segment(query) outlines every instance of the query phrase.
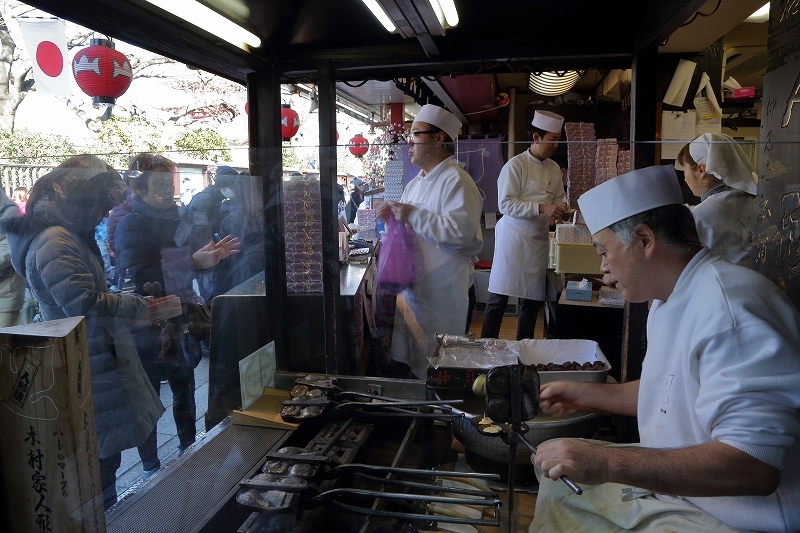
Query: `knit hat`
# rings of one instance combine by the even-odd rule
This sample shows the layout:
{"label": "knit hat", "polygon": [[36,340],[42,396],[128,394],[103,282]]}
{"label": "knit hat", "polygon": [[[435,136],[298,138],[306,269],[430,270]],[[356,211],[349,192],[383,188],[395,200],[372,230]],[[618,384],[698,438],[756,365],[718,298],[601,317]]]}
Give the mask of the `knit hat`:
{"label": "knit hat", "polygon": [[218,167],[217,166],[214,183],[218,187],[228,187],[234,183],[234,178],[241,174],[232,167],[223,165]]}

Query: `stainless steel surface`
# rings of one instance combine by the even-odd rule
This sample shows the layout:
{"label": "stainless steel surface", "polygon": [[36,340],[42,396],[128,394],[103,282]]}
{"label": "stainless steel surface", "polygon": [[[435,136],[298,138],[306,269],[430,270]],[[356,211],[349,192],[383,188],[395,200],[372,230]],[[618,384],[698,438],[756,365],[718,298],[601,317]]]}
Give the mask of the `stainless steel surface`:
{"label": "stainless steel surface", "polygon": [[143,487],[139,492],[111,512],[107,518],[107,533],[151,533],[161,531],[176,533],[199,531],[236,492],[241,479],[249,476],[261,463],[265,454],[288,434],[283,430],[234,425],[228,420],[213,429],[206,437],[148,486]]}
{"label": "stainless steel surface", "polygon": [[348,263],[340,266],[340,286],[341,296],[354,296],[357,292],[360,285],[368,268],[370,263]]}
{"label": "stainless steel surface", "polygon": [[[419,380],[409,380],[371,377],[349,376],[330,376],[335,379],[337,386],[343,390],[371,394],[378,390],[384,395],[395,399],[426,400],[426,386],[424,382]],[[289,390],[293,387],[295,380],[307,374],[284,372],[276,372],[275,377],[276,387],[282,389]]]}

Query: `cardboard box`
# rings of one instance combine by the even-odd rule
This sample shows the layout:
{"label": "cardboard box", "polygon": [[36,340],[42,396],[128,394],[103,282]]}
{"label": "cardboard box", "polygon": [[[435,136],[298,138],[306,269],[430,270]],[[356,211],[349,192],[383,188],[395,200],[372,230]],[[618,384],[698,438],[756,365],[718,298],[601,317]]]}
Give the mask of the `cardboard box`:
{"label": "cardboard box", "polygon": [[598,254],[594,246],[590,244],[578,244],[560,243],[553,241],[555,250],[554,261],[554,269],[556,273],[561,274],[565,273],[588,274],[601,274],[601,258]]}
{"label": "cardboard box", "polygon": [[577,281],[568,281],[567,283],[565,299],[576,301],[592,301],[592,288],[591,283],[587,284],[587,287],[583,289],[579,288]]}
{"label": "cardboard box", "polygon": [[755,98],[755,87],[742,87],[740,88],[735,88],[731,90],[727,90],[725,93],[726,98],[732,99],[736,99]]}

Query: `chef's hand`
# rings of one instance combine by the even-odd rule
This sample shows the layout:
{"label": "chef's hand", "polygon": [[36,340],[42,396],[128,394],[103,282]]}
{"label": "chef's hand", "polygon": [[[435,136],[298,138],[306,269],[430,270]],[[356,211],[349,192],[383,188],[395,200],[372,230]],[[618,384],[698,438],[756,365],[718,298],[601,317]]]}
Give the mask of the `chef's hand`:
{"label": "chef's hand", "polygon": [[539,211],[540,215],[545,215],[551,218],[560,219],[566,210],[568,206],[561,204],[557,205],[551,204],[539,204]]}
{"label": "chef's hand", "polygon": [[557,381],[544,384],[540,388],[540,399],[539,403],[541,412],[548,415],[559,417],[570,414],[581,409],[580,399],[582,395],[581,383],[570,381]]}
{"label": "chef's hand", "polygon": [[382,203],[378,208],[376,215],[377,219],[386,221],[392,215],[391,206],[389,203]]}
{"label": "chef's hand", "polygon": [[409,216],[414,209],[413,205],[397,202],[391,201],[387,203],[390,205],[391,211],[397,221],[404,223],[408,221]]}
{"label": "chef's hand", "polygon": [[576,484],[597,485],[608,482],[608,468],[610,452],[610,448],[592,443],[583,439],[553,439],[540,444],[537,448],[537,453],[532,456],[532,461],[545,477],[555,480],[566,474]]}

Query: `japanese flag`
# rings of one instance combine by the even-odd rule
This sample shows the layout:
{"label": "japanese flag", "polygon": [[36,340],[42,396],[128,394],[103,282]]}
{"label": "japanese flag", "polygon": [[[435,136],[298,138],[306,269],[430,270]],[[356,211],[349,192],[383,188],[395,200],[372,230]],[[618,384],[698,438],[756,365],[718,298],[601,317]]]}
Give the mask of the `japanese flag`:
{"label": "japanese flag", "polygon": [[65,22],[59,19],[31,19],[27,20],[18,18],[18,22],[27,53],[33,69],[36,90],[39,95],[70,96],[71,92],[70,81],[70,64],[67,54],[66,27]]}

